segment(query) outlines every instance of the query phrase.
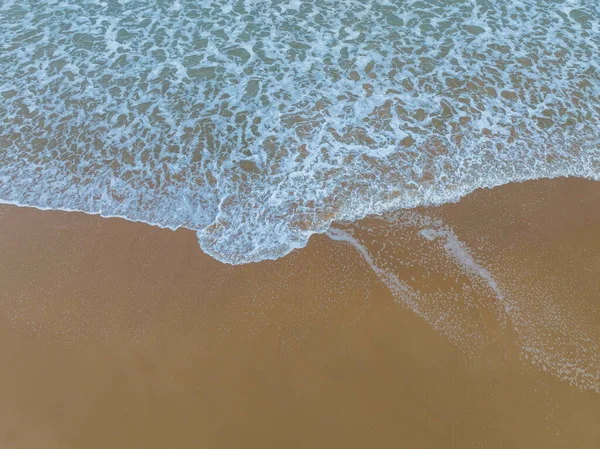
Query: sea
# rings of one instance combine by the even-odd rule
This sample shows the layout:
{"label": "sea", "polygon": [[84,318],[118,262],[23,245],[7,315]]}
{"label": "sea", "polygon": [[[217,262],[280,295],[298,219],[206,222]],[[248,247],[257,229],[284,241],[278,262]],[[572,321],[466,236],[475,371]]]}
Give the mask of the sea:
{"label": "sea", "polygon": [[326,232],[333,222],[357,220],[368,215],[456,201],[476,189],[532,179],[571,176],[600,180],[600,3],[596,0],[315,0],[311,1],[247,0],[0,0],[0,202],[49,209],[76,211],[143,222],[172,229],[183,227],[195,230],[202,250],[224,263],[239,264],[277,258],[305,245],[312,234]]}

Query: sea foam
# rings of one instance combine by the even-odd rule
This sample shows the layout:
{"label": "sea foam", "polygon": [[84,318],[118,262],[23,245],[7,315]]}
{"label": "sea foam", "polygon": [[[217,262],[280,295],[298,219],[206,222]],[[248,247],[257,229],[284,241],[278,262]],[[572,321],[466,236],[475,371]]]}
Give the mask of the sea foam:
{"label": "sea foam", "polygon": [[240,0],[116,1],[2,1],[0,5],[0,198],[2,202],[115,216],[171,228],[185,227],[196,230],[202,250],[222,261],[234,264],[277,258],[306,243],[311,234],[326,231],[333,220],[351,220],[393,209],[455,201],[477,188],[542,177],[575,176],[600,179],[600,3],[591,0],[521,1],[414,0],[404,1],[347,0],[289,1]]}

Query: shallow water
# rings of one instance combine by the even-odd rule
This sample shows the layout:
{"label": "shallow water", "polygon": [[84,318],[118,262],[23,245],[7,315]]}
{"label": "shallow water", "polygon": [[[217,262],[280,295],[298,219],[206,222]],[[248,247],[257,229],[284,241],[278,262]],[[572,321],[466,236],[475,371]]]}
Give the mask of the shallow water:
{"label": "shallow water", "polygon": [[[589,267],[576,235],[585,233],[571,230],[564,233],[576,237],[568,241],[542,237],[544,249],[537,251],[526,250],[529,236],[516,226],[508,236],[489,224],[489,209],[480,206],[476,210],[484,232],[468,232],[477,245],[469,245],[461,240],[453,228],[440,217],[444,215],[440,208],[422,209],[418,211],[400,211],[345,224],[335,224],[326,233],[334,240],[352,245],[362,257],[365,263],[388,289],[399,305],[406,307],[459,347],[468,357],[476,357],[487,341],[499,341],[512,331],[521,357],[560,379],[582,389],[600,393],[600,332],[593,319],[600,317],[597,298],[597,265],[594,261]],[[543,193],[538,197],[536,205],[520,202],[518,196],[514,197],[515,205],[499,207],[507,215],[494,217],[497,222],[521,222],[543,236],[541,223],[550,220],[561,222],[561,213],[552,215],[551,208],[566,207],[550,195]],[[559,270],[551,270],[562,261],[557,249],[567,246],[573,259]],[[507,218],[524,204],[537,210],[538,214],[521,212],[521,218]],[[578,274],[590,270],[592,285],[577,279]],[[463,217],[462,222],[453,217],[463,232],[474,220]],[[575,194],[570,197],[583,210],[581,197]],[[580,237],[588,247],[593,248],[593,240]],[[517,251],[519,260],[509,254]],[[495,241],[499,233],[502,245]]]}
{"label": "shallow water", "polygon": [[235,264],[281,257],[294,248],[304,246],[312,233],[325,231],[333,220],[351,220],[387,210],[454,201],[477,188],[542,177],[573,176],[600,179],[600,5],[594,1],[318,1],[314,2],[244,1],[4,1],[0,5],[0,201],[46,208],[76,210],[146,222],[172,228],[185,227],[197,230],[201,248],[219,260]]}

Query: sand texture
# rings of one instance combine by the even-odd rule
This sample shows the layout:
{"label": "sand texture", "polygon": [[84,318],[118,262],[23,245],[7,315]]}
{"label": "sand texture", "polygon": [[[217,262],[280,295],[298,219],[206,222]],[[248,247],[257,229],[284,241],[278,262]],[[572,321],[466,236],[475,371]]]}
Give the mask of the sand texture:
{"label": "sand texture", "polygon": [[171,231],[136,223],[81,214],[0,206],[0,448],[54,449],[247,448],[600,448],[600,184],[576,178],[515,183],[490,190],[479,190],[455,204],[399,212],[354,223],[338,223],[325,235],[314,236],[306,247],[278,260],[231,267],[202,254],[192,230]]}

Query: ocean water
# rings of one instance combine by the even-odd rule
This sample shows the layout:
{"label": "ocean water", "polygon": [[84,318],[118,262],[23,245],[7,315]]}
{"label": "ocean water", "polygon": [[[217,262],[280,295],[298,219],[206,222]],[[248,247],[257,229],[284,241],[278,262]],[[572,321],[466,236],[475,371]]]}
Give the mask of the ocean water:
{"label": "ocean water", "polygon": [[219,260],[234,264],[278,258],[305,244],[312,233],[326,232],[333,220],[351,220],[396,209],[455,201],[477,188],[543,177],[572,176],[600,179],[600,3],[595,0],[472,0],[343,1],[67,0],[0,0],[0,201],[43,208],[75,210],[145,222],[169,228],[186,227],[197,231],[200,247]]}

